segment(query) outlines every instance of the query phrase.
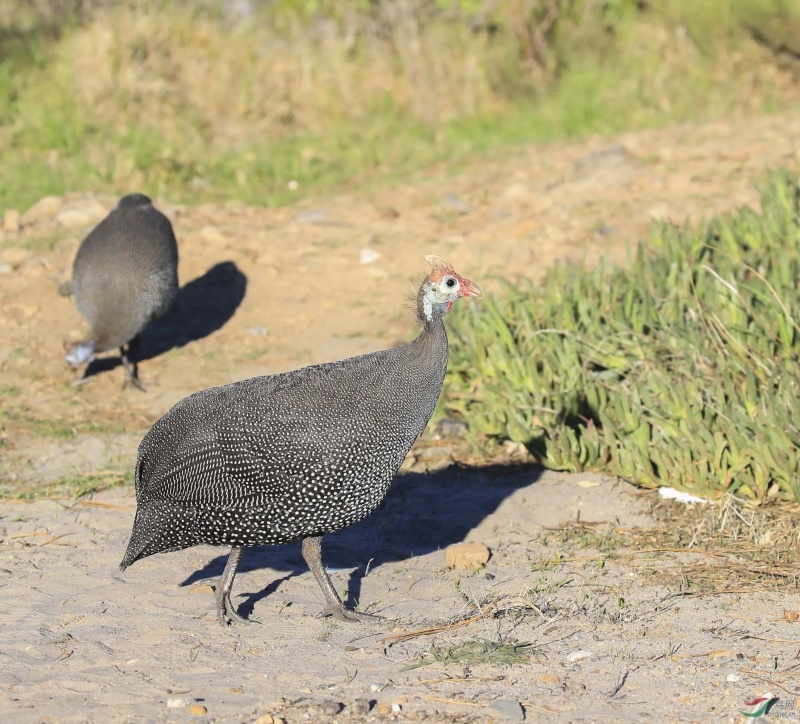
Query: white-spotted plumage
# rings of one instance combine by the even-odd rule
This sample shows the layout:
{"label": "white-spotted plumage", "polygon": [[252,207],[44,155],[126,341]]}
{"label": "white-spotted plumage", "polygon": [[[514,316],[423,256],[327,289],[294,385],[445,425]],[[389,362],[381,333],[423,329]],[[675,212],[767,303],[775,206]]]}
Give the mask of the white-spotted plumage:
{"label": "white-spotted plumage", "polygon": [[[361,520],[380,504],[414,440],[423,432],[438,399],[447,366],[448,345],[442,317],[458,296],[481,294],[477,286],[455,274],[447,263],[439,259],[418,292],[418,318],[424,328],[416,339],[401,347],[266,377],[258,377],[192,394],[174,406],[149,431],[139,446],[136,469],[137,513],[122,569],[145,556],[204,543],[239,548],[320,537]],[[449,277],[458,281],[453,289],[441,282]],[[235,571],[235,563],[228,584],[228,595]],[[332,601],[321,580],[330,608]]]}
{"label": "white-spotted plumage", "polygon": [[[75,344],[66,344],[67,362],[76,367],[89,361],[98,353],[120,347],[126,370],[126,380],[139,386],[134,367],[128,365],[127,352],[135,354],[140,334],[147,325],[168,311],[178,293],[178,256],[177,244],[170,220],[153,206],[150,198],[141,194],[130,194],[120,199],[117,205],[87,236],[80,245],[73,265],[71,286],[78,311],[91,327],[91,338]],[[130,343],[134,350],[121,349]]]}

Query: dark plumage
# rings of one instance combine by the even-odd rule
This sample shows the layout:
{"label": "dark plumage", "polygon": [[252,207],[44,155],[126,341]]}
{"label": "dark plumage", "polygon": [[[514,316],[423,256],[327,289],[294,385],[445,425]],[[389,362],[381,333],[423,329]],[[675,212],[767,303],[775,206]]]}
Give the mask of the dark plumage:
{"label": "dark plumage", "polygon": [[449,355],[443,316],[459,296],[480,296],[479,288],[438,257],[426,257],[433,267],[417,294],[417,314],[423,330],[413,341],[401,347],[270,376],[254,378],[192,394],[174,406],[148,432],[139,447],[135,474],[137,509],[131,537],[121,569],[146,556],[201,544],[228,545],[233,548],[216,593],[218,618],[223,625],[230,618],[243,620],[232,607],[229,594],[244,547],[302,540],[302,553],[323,591],[327,604],[323,613],[352,621],[365,615],[345,610],[322,565],[320,544],[323,534],[344,528],[364,518],[380,504],[414,440],[423,432],[440,394]]}
{"label": "dark plumage", "polygon": [[172,304],[178,291],[177,267],[178,259],[177,243],[170,221],[152,205],[150,198],[141,194],[131,194],[122,198],[108,216],[96,226],[82,242],[73,264],[72,289],[78,311],[91,327],[91,339],[73,344],[65,344],[67,362],[76,367],[93,359],[95,354],[119,348],[126,375],[125,384],[130,383],[142,390],[135,361],[140,342],[140,334],[147,324],[166,313]]}

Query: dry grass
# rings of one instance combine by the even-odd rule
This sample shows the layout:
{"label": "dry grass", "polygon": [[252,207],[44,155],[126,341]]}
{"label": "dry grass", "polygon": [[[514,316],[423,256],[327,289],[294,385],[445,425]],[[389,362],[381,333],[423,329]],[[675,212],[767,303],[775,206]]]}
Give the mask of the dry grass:
{"label": "dry grass", "polygon": [[678,503],[660,501],[653,508],[658,522],[651,528],[626,529],[587,521],[572,523],[549,532],[560,553],[550,559],[537,561],[538,568],[556,571],[578,570],[591,566],[613,563],[633,569],[647,583],[659,582],[670,590],[669,597],[742,593],[775,589],[800,589],[800,511],[792,503],[776,504],[764,510],[728,495],[723,501],[703,506],[687,507]]}
{"label": "dry grass", "polygon": [[[369,3],[237,3],[143,0],[133,3],[46,1],[0,5],[0,32],[10,38],[1,68],[0,142],[15,150],[0,176],[0,201],[22,207],[44,193],[99,187],[120,192],[136,187],[178,198],[236,197],[258,202],[288,199],[287,182],[298,180],[303,189],[328,187],[368,176],[402,173],[432,163],[527,140],[618,130],[723,113],[760,111],[798,101],[792,66],[776,59],[778,51],[746,29],[733,0],[719,3],[714,12],[701,14],[693,2],[650,3],[647,10],[633,10],[635,4],[566,1],[436,2],[398,0]],[[775,10],[773,0],[759,0],[755,23],[772,37],[768,19],[783,18],[782,28],[797,20],[789,10]]]}
{"label": "dry grass", "polygon": [[[168,140],[189,140],[227,148],[258,137],[276,140],[296,132],[325,133],[334,119],[359,125],[374,115],[376,106],[389,103],[396,112],[433,124],[481,113],[495,113],[519,102],[519,90],[532,93],[545,85],[537,63],[520,63],[517,39],[498,40],[463,23],[432,22],[421,2],[378,3],[374,15],[352,12],[346,18],[320,17],[313,24],[293,14],[263,17],[257,22],[226,26],[217,16],[174,2],[162,13],[152,1],[102,11],[59,43],[56,65],[64,75],[52,80],[74,87],[79,104],[92,111],[94,122],[115,127],[153,127]],[[613,93],[623,97],[638,92],[645,94],[651,113],[671,113],[735,78],[726,102],[744,111],[759,110],[767,93],[796,95],[791,76],[776,66],[771,53],[752,40],[736,47],[715,44],[715,62],[709,70],[701,49],[683,26],[667,27],[662,18],[645,20],[620,27],[627,64],[649,68],[646,88],[635,71]],[[696,88],[695,97],[684,92]],[[304,160],[311,161],[312,148]]]}

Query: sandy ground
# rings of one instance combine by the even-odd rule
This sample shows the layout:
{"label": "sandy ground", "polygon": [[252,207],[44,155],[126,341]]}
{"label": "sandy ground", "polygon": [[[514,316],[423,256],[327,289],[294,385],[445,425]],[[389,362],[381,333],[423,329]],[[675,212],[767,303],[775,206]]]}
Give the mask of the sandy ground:
{"label": "sandy ground", "polygon": [[[351,602],[387,618],[376,625],[344,625],[317,618],[323,599],[296,546],[250,551],[234,587],[234,602],[259,623],[222,629],[213,618],[212,587],[224,564],[224,551],[205,547],[149,558],[120,575],[117,568],[133,521],[132,491],[117,488],[75,501],[64,495],[23,503],[16,496],[71,478],[112,482],[130,471],[141,434],[173,403],[198,388],[389,346],[415,334],[404,297],[425,271],[424,253],[438,253],[489,292],[499,275],[541,278],[557,259],[624,258],[625,243],[645,231],[652,218],[682,222],[758,202],[753,184],[768,167],[794,163],[800,115],[681,127],[571,144],[523,148],[516,155],[483,161],[453,176],[438,168],[403,186],[309,202],[276,209],[227,204],[183,208],[156,200],[174,221],[181,252],[181,293],[174,311],[146,333],[140,374],[149,391],[121,390],[122,372],[114,359],[94,364],[89,381],[76,388],[62,358],[61,340],[81,335],[80,321],[71,299],[56,294],[82,237],[116,202],[98,194],[45,199],[19,217],[7,213],[0,243],[0,488],[9,495],[0,504],[0,721],[232,721],[492,720],[577,721],[737,721],[747,702],[768,693],[779,697],[770,715],[800,719],[800,632],[790,613],[800,608],[796,584],[692,589],[691,575],[703,554],[671,549],[615,558],[590,528],[563,528],[576,520],[634,531],[660,525],[655,495],[596,477],[548,474],[507,455],[487,469],[456,441],[429,433],[414,450],[383,507],[361,524],[325,540],[324,555],[338,587]],[[480,542],[492,551],[488,565],[476,571],[448,569],[443,549],[464,541]],[[397,637],[431,627],[430,634]]]}
{"label": "sandy ground", "polygon": [[[120,574],[117,569],[129,532],[135,503],[128,489],[118,489],[72,503],[51,500],[6,505],[0,524],[0,618],[0,719],[18,722],[183,721],[196,716],[212,721],[251,722],[272,715],[288,722],[381,720],[508,721],[504,705],[534,721],[733,721],[746,702],[769,691],[779,694],[783,711],[795,716],[797,671],[799,643],[798,624],[783,618],[783,611],[797,609],[797,589],[733,588],[730,593],[692,596],[684,581],[703,553],[650,552],[634,566],[596,550],[597,538],[558,534],[552,529],[577,519],[627,528],[651,526],[653,496],[596,476],[566,476],[520,467],[473,468],[452,466],[433,473],[400,475],[383,507],[364,522],[325,539],[325,560],[344,599],[386,619],[375,624],[341,624],[318,618],[323,598],[296,545],[249,551],[234,587],[234,604],[258,623],[221,628],[215,619],[211,586],[223,568],[226,550],[203,547],[151,557]],[[479,542],[491,550],[491,561],[478,571],[448,569],[443,548],[462,541]],[[396,635],[432,627],[445,628],[405,640]],[[463,657],[474,646],[484,655]]]}

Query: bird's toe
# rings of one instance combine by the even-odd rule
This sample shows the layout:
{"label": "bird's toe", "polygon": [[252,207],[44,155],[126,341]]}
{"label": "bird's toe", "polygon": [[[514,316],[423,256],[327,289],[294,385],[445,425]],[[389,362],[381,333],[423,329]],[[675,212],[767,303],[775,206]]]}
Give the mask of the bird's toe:
{"label": "bird's toe", "polygon": [[226,627],[234,623],[234,622],[248,624],[253,623],[254,621],[241,615],[232,604],[229,592],[217,598],[217,617],[221,626]]}
{"label": "bird's toe", "polygon": [[323,611],[321,616],[326,617],[331,617],[339,621],[348,622],[371,623],[377,623],[385,619],[381,616],[354,611],[347,609],[342,606],[327,606]]}

